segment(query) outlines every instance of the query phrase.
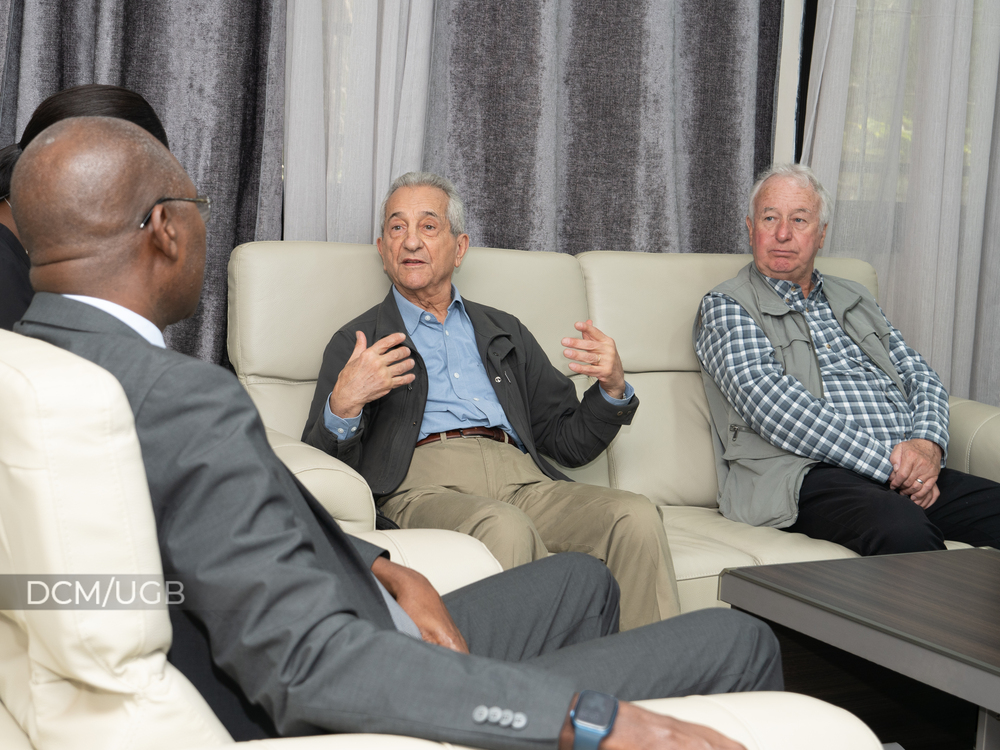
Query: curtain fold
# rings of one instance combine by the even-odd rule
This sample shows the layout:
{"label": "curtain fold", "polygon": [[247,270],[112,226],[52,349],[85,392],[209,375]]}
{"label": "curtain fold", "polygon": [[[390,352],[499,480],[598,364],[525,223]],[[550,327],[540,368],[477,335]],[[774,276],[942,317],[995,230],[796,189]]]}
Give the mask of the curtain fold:
{"label": "curtain fold", "polygon": [[288,0],[288,96],[286,101],[285,160],[286,195],[284,227],[285,239],[371,242],[378,228],[375,216],[380,202],[394,177],[422,166],[434,0]]}
{"label": "curtain fold", "polygon": [[737,0],[718,5],[690,0],[666,3],[649,0],[555,0],[501,5],[487,0],[441,0],[436,4],[425,166],[453,178],[466,199],[469,231],[474,244],[575,253],[590,250],[627,250],[651,252],[746,252],[743,203],[756,171],[770,162],[781,1]]}
{"label": "curtain fold", "polygon": [[879,274],[883,308],[911,345],[928,359],[952,394],[1000,405],[1000,338],[995,331],[1000,312],[995,293],[1000,277],[998,254],[1000,115],[997,109],[1000,62],[1000,5],[988,0],[858,0],[820,0],[811,71],[803,157],[838,200],[824,251],[831,255],[859,257],[872,262]]}
{"label": "curtain fold", "polygon": [[208,251],[204,291],[196,316],[166,329],[166,340],[171,347],[216,363],[226,363],[227,263],[233,246],[255,239],[279,239],[281,230],[281,138],[283,130],[285,11],[284,0],[219,0],[205,5],[178,0],[162,0],[156,3],[104,0],[58,3],[7,0],[0,5],[6,56],[0,100],[0,132],[4,145],[18,139],[34,109],[43,99],[61,89],[86,83],[118,84],[144,95],[164,124],[173,152],[188,171],[199,191],[213,197],[213,216],[207,227]]}

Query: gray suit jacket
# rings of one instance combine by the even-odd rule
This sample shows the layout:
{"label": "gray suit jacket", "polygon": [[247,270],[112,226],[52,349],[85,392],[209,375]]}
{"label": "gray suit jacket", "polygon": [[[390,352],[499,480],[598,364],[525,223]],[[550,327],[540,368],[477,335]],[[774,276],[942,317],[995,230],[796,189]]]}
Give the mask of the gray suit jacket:
{"label": "gray suit jacket", "polygon": [[[397,633],[369,568],[381,549],[348,537],[274,455],[254,405],[231,373],[217,366],[150,345],[128,326],[94,307],[53,294],[38,293],[16,331],[55,344],[103,367],[119,380],[132,407],[153,504],[164,571],[185,581],[185,613],[171,618],[177,626],[170,657],[203,694],[234,734],[253,737],[252,706],[262,706],[282,736],[334,732],[384,732],[491,748],[554,746],[574,686],[567,680],[530,667],[459,654]],[[472,719],[478,705],[530,707],[528,726],[519,731]],[[207,665],[208,643],[213,661],[225,674]],[[244,717],[228,710],[240,700]],[[265,732],[274,730],[258,718]]]}

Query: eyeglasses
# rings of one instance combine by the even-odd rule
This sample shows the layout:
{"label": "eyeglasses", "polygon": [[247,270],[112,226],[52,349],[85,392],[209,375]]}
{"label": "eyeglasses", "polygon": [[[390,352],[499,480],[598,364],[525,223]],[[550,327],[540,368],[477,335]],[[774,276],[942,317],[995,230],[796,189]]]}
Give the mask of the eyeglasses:
{"label": "eyeglasses", "polygon": [[200,196],[195,198],[187,198],[165,197],[156,201],[146,214],[139,226],[140,229],[144,228],[149,221],[151,217],[153,210],[156,206],[169,201],[174,201],[191,202],[197,204],[197,208],[203,220],[207,224],[211,214],[211,199],[207,196]]}

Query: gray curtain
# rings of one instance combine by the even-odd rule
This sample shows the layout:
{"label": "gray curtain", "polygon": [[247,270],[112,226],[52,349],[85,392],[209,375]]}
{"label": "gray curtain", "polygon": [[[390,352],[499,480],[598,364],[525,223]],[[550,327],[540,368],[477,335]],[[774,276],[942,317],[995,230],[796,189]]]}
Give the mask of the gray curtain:
{"label": "gray curtain", "polygon": [[167,329],[166,338],[171,347],[213,362],[225,363],[227,268],[230,251],[241,242],[281,237],[281,158],[284,85],[285,0],[214,0],[202,4],[178,0],[135,2],[131,0],[0,0],[0,42],[5,56],[0,97],[0,144],[5,145],[19,138],[35,107],[46,97],[62,89],[86,83],[118,84],[144,95],[161,118],[174,153],[202,192],[213,197],[213,214],[207,230],[208,252],[204,292],[196,315]]}
{"label": "gray curtain", "polygon": [[824,250],[827,255],[863,258],[874,265],[880,278],[880,301],[889,318],[902,331],[908,343],[928,359],[952,394],[1000,406],[1000,300],[996,292],[1000,279],[1000,59],[1000,4],[993,0],[819,0],[810,77],[803,156],[836,197],[836,207]]}
{"label": "gray curtain", "polygon": [[627,250],[649,252],[745,252],[747,244],[743,222],[745,197],[754,177],[771,159],[781,0],[736,0],[708,3],[698,0],[528,0],[513,4],[490,0],[440,0],[436,2],[424,165],[453,178],[466,200],[472,244],[574,253],[591,250]]}

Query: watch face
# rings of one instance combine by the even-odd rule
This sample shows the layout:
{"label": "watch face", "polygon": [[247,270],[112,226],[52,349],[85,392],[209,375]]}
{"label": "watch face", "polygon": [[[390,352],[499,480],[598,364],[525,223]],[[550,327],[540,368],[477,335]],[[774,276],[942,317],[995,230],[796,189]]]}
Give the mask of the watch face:
{"label": "watch face", "polygon": [[618,702],[615,697],[602,693],[591,691],[582,691],[574,711],[574,715],[576,722],[590,725],[596,728],[605,728],[610,724],[615,714]]}

